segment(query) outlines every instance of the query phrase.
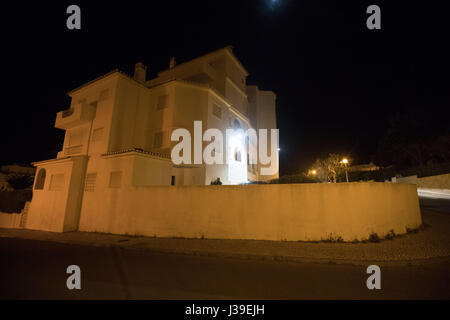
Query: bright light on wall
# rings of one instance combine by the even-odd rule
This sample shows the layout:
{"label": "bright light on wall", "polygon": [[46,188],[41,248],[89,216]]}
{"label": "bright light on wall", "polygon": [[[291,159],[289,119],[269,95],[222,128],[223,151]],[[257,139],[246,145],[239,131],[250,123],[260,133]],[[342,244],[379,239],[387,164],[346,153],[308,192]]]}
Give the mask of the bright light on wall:
{"label": "bright light on wall", "polygon": [[[228,159],[228,178],[230,182],[234,184],[247,183],[247,155],[245,141],[245,136],[242,130],[238,130],[233,132],[227,136],[228,150],[227,149]],[[239,152],[239,157],[235,156]]]}

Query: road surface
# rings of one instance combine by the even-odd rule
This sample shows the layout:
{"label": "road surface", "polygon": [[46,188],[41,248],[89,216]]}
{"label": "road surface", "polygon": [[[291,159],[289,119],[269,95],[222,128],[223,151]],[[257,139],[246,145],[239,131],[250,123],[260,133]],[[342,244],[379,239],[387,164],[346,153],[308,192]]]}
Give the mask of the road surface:
{"label": "road surface", "polygon": [[431,196],[420,196],[419,199],[420,204],[421,208],[430,210],[450,215],[450,199],[444,198],[434,198]]}
{"label": "road surface", "polygon": [[[367,275],[365,266],[331,264],[321,264],[208,257],[158,253],[113,247],[95,247],[30,240],[3,238],[0,242],[1,265],[0,270],[0,299],[202,299],[337,299],[450,298],[449,290],[450,286],[449,262],[440,262],[426,265],[388,266],[381,268],[381,290],[368,290],[366,286]],[[78,265],[81,269],[81,290],[68,290],[66,284],[67,276],[66,269],[69,265]]]}
{"label": "road surface", "polygon": [[[146,250],[124,249],[116,247],[97,247],[41,241],[6,238],[1,238],[0,243],[0,299],[204,299],[359,299],[450,298],[450,260],[437,261],[421,265],[381,266],[381,290],[368,290],[366,286],[366,266],[360,265],[324,263],[320,264],[279,261],[253,260],[173,254],[163,254]],[[81,270],[81,290],[69,290],[66,285],[68,275],[65,271],[69,265],[78,265]],[[450,203],[441,199],[421,199],[421,205],[426,208],[450,214]]]}

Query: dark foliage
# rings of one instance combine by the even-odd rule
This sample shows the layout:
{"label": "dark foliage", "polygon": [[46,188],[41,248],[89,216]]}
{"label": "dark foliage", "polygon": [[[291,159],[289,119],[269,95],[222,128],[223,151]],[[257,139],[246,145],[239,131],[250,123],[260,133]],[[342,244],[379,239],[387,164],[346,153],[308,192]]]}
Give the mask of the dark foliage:
{"label": "dark foliage", "polygon": [[220,179],[221,178],[217,178],[217,179],[211,182],[211,185],[222,185],[222,183]]}
{"label": "dark foliage", "polygon": [[13,174],[8,177],[7,180],[10,186],[16,190],[21,190],[26,189],[32,186],[34,181],[34,176],[26,174]]}
{"label": "dark foliage", "polygon": [[277,179],[272,180],[268,183],[275,184],[286,184],[307,183],[319,183],[320,181],[316,178],[309,177],[303,174],[299,174],[295,175],[290,175],[282,176]]}
{"label": "dark foliage", "polygon": [[450,128],[441,126],[435,121],[435,115],[431,114],[426,110],[411,109],[402,114],[399,114],[390,119],[389,127],[384,135],[379,142],[375,163],[381,166],[414,167],[424,167],[430,164],[433,164],[450,161]]}
{"label": "dark foliage", "polygon": [[0,192],[0,212],[11,213],[20,213],[24,207],[26,201],[31,201],[32,197],[32,190],[16,190],[14,191],[4,191]]}

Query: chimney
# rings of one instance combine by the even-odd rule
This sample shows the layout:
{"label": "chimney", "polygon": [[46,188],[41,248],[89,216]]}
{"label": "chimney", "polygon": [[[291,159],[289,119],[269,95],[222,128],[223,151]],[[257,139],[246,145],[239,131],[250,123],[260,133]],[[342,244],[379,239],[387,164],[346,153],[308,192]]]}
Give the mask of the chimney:
{"label": "chimney", "polygon": [[174,68],[176,64],[176,60],[175,57],[171,57],[170,60],[170,69],[173,69]]}
{"label": "chimney", "polygon": [[135,64],[134,77],[137,81],[141,82],[145,82],[146,80],[146,76],[147,66],[142,63],[143,62],[139,62]]}

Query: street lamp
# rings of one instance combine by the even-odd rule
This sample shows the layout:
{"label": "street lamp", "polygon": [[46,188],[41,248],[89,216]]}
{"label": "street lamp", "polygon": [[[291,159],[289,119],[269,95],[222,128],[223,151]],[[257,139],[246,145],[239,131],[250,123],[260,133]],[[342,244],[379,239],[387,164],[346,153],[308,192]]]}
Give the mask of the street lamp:
{"label": "street lamp", "polygon": [[312,170],[312,174],[315,175],[316,175],[317,171],[316,173],[316,170]]}
{"label": "street lamp", "polygon": [[349,162],[347,158],[345,158],[342,160],[342,164],[343,163],[345,168],[346,178],[347,183],[349,182],[348,175],[348,169],[347,171],[348,164]]}

